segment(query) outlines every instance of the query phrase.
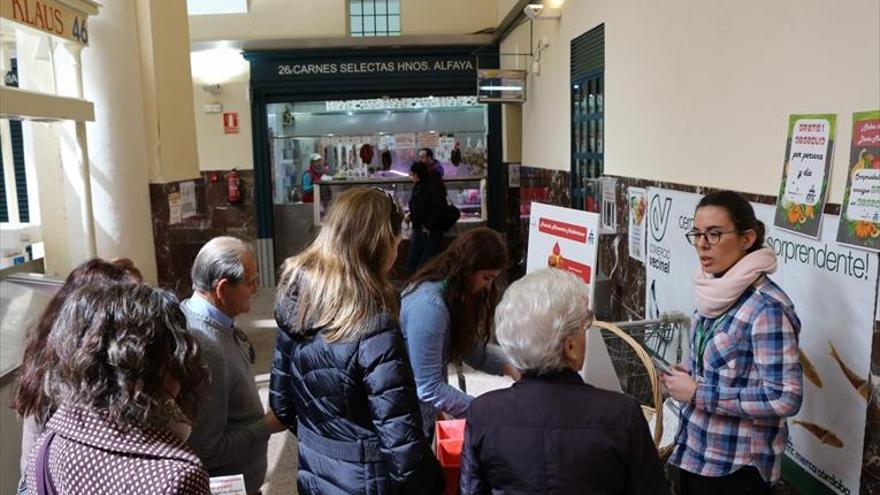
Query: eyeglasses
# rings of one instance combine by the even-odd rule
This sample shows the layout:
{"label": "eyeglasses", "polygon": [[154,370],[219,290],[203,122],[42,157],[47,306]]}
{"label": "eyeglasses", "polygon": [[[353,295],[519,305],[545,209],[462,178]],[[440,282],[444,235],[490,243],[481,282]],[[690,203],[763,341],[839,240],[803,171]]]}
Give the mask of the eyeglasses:
{"label": "eyeglasses", "polygon": [[397,202],[392,193],[391,193],[384,189],[377,187],[373,187],[374,190],[381,192],[386,195],[389,200],[391,204],[391,218],[392,224],[398,224],[402,221],[403,217]]}
{"label": "eyeglasses", "polygon": [[685,236],[690,244],[697,246],[700,237],[703,237],[709,245],[716,245],[720,242],[723,234],[738,233],[737,230],[720,231],[716,230],[711,230],[706,232],[702,232],[697,230],[692,230],[685,234]]}

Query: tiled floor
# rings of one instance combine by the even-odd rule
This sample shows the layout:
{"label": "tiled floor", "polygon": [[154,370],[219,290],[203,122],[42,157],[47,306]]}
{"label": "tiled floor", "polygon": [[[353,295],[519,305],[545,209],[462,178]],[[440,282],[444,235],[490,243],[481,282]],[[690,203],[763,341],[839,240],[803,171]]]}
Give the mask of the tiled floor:
{"label": "tiled floor", "polygon": [[[250,313],[238,317],[236,323],[248,336],[256,352],[254,372],[263,402],[267,407],[268,387],[268,374],[271,368],[275,337],[277,329],[273,316],[274,294],[270,288],[261,288],[252,300]],[[296,493],[296,480],[297,458],[296,438],[292,434],[285,432],[273,435],[269,442],[268,457],[268,470],[265,483],[262,489],[263,495],[290,495]],[[496,377],[472,370],[464,370],[466,389],[472,395],[479,395],[488,391],[509,386],[513,382],[505,377]],[[457,387],[457,377],[450,371],[450,383]]]}

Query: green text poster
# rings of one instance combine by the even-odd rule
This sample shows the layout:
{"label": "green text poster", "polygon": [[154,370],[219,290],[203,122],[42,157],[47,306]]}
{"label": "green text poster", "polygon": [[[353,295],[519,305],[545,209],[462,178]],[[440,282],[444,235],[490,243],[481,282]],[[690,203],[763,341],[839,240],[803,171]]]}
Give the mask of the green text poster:
{"label": "green text poster", "polygon": [[853,113],[853,127],[847,184],[842,206],[842,214],[837,234],[837,242],[852,246],[876,251],[880,250],[880,110]]}
{"label": "green text poster", "polygon": [[818,239],[819,235],[831,169],[832,153],[836,120],[836,114],[814,114],[812,115],[791,115],[789,121],[784,165],[781,184],[773,223],[778,227],[799,234]]}

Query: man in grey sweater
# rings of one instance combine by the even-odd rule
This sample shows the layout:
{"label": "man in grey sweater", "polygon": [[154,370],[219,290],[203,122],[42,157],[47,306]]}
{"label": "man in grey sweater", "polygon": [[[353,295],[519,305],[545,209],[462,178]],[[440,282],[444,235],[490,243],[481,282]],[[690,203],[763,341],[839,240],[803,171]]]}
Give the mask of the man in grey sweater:
{"label": "man in grey sweater", "polygon": [[254,351],[244,332],[234,326],[234,317],[250,311],[250,300],[257,287],[256,257],[247,243],[233,237],[217,237],[205,244],[196,257],[192,270],[194,296],[180,303],[189,327],[200,345],[204,362],[211,372],[211,380],[199,397],[198,408],[189,442],[211,476],[243,474],[248,494],[259,493],[267,468],[267,447],[270,434],[284,429],[272,412],[265,413],[257,391],[251,366],[254,360]]}

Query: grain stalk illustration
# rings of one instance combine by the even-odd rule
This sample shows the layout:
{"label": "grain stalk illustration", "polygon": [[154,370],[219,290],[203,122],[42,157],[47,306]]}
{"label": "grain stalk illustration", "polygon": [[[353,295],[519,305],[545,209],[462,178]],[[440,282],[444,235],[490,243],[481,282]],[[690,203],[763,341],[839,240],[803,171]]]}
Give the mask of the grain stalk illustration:
{"label": "grain stalk illustration", "polygon": [[801,426],[821,441],[821,443],[828,445],[835,448],[842,448],[844,445],[843,441],[831,431],[821,426],[811,423],[799,420],[792,420],[792,424]]}
{"label": "grain stalk illustration", "polygon": [[830,350],[832,358],[836,361],[847,379],[860,395],[867,401],[869,400],[871,392],[871,387],[867,380],[863,379],[855,373],[843,362],[836,349],[833,343],[829,341]]}
{"label": "grain stalk illustration", "polygon": [[823,383],[814,365],[803,350],[799,348],[799,357],[803,370],[804,376],[818,388],[823,388]]}

